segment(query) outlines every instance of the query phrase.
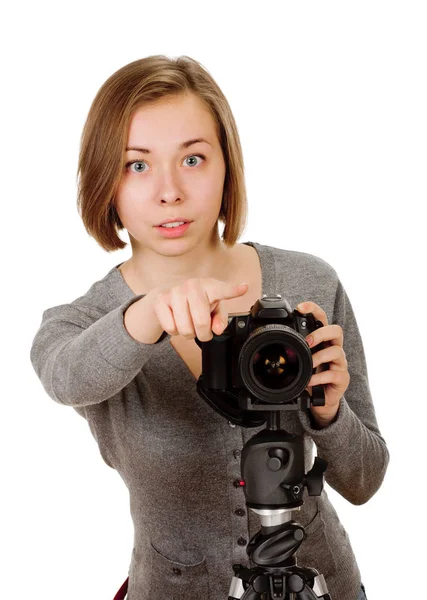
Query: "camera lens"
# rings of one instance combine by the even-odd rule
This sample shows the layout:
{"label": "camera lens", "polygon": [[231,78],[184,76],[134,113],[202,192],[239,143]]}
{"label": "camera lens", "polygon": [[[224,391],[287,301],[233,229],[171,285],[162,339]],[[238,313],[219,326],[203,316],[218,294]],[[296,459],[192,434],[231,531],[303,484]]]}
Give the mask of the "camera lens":
{"label": "camera lens", "polygon": [[254,376],[256,380],[260,385],[273,390],[277,390],[285,388],[293,384],[300,371],[300,362],[294,347],[284,343],[273,343],[266,345],[255,353],[252,359],[252,367]]}
{"label": "camera lens", "polygon": [[238,362],[242,382],[248,391],[263,402],[279,404],[290,402],[303,392],[312,375],[313,367],[310,349],[302,336],[293,328],[280,324],[267,324],[253,330],[245,341],[240,350]]}

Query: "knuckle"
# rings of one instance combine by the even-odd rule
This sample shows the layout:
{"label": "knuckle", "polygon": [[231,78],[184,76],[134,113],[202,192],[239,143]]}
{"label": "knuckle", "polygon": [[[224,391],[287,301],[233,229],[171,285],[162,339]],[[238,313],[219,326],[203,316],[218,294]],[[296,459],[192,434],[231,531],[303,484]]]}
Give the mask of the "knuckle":
{"label": "knuckle", "polygon": [[166,327],[162,322],[162,325],[165,331],[170,335],[177,335],[178,333],[176,326],[172,326],[168,323]]}
{"label": "knuckle", "polygon": [[209,329],[211,324],[210,319],[204,318],[200,319],[193,320],[195,325],[198,329]]}
{"label": "knuckle", "polygon": [[194,332],[187,324],[185,327],[183,326],[180,327],[179,330],[180,335],[185,338],[194,337]]}
{"label": "knuckle", "polygon": [[170,290],[169,293],[171,300],[171,301],[178,297],[182,291],[181,289],[181,285],[175,285],[177,286],[173,286]]}

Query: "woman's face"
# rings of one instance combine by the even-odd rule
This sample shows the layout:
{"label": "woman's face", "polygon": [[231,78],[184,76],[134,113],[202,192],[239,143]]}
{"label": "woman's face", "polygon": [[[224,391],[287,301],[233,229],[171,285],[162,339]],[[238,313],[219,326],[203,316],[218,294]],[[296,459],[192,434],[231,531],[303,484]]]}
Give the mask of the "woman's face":
{"label": "woman's face", "polygon": [[[216,133],[214,120],[208,109],[198,97],[192,94],[175,98],[167,98],[135,111],[130,124],[126,155],[126,165],[116,198],[116,209],[122,223],[127,230],[134,249],[149,247],[156,251],[166,251],[187,250],[210,238],[216,225],[221,206],[226,169],[224,158]],[[164,238],[154,226],[171,217],[183,217],[193,222],[184,234],[176,238]],[[180,148],[184,142],[201,138],[207,141]],[[149,150],[145,152],[129,148],[139,148]]]}

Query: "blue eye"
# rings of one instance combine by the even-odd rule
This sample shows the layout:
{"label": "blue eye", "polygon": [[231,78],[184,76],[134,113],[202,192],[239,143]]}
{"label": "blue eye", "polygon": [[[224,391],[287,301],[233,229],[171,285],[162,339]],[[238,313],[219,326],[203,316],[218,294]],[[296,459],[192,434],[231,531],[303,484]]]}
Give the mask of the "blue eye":
{"label": "blue eye", "polygon": [[[127,169],[132,165],[137,164],[139,165],[144,164],[144,161],[131,161],[126,164],[126,169]],[[139,169],[136,171],[133,172],[144,172]]]}
{"label": "blue eye", "polygon": [[[148,164],[144,162],[146,161],[140,160],[135,160],[127,163],[125,167],[128,170],[130,166],[135,164],[137,165]],[[207,159],[204,155],[200,154],[201,155],[191,155],[185,158],[184,161],[190,158],[195,158],[193,157],[201,158],[203,161]],[[140,170],[142,169],[138,169],[136,170],[132,170],[132,172],[137,173],[142,173],[146,171],[146,169]],[[198,166],[197,164],[194,166]]]}

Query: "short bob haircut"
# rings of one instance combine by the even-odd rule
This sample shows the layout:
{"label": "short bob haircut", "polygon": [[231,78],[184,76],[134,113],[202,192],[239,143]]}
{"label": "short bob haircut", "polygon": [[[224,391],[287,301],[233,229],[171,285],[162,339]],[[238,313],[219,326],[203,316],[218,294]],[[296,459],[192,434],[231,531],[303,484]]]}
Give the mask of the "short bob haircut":
{"label": "short bob haircut", "polygon": [[224,95],[212,77],[200,63],[187,56],[171,59],[163,55],[154,55],[129,63],[112,74],[99,89],[92,103],[81,135],[78,167],[77,171],[78,187],[77,207],[87,232],[108,252],[123,248],[128,245],[119,236],[117,232],[124,229],[115,207],[115,198],[125,166],[125,154],[130,122],[134,112],[140,107],[165,98],[193,92],[207,104],[215,121],[218,139],[221,146],[226,166],[222,203],[218,218],[225,226],[222,237],[223,242],[230,247],[234,245],[246,227],[247,213],[247,202],[243,156],[237,128],[231,109]]}

